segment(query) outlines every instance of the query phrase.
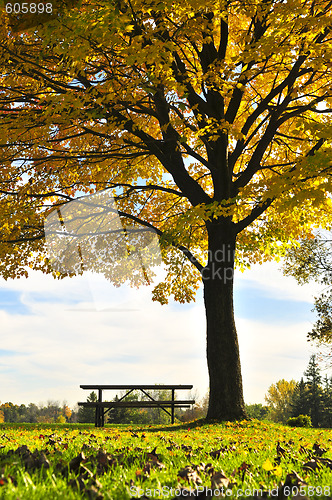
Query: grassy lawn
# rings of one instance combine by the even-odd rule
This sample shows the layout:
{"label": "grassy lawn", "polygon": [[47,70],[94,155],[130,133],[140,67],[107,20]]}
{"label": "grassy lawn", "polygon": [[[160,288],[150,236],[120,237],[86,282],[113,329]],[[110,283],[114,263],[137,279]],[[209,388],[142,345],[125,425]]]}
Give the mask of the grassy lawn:
{"label": "grassy lawn", "polygon": [[0,497],[9,500],[25,499],[38,500],[90,498],[95,499],[165,498],[211,498],[212,493],[229,498],[285,498],[299,494],[298,498],[326,499],[332,497],[332,430],[294,428],[252,420],[241,422],[218,424],[207,424],[199,422],[184,425],[156,426],[108,426],[103,429],[96,429],[92,425],[0,424]]}

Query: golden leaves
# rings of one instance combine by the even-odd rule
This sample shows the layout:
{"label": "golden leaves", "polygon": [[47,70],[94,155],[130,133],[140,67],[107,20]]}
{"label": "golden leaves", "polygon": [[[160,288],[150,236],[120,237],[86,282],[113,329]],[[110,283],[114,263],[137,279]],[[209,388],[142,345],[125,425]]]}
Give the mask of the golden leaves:
{"label": "golden leaves", "polygon": [[[269,198],[276,201],[238,236],[238,264],[245,267],[250,260],[260,261],[281,255],[290,240],[309,233],[323,210],[331,212],[330,142],[332,123],[327,112],[332,100],[331,42],[323,36],[331,22],[326,2],[320,2],[315,12],[299,0],[269,4],[258,2],[223,2],[190,0],[186,2],[133,0],[130,5],[103,1],[97,5],[92,1],[64,11],[57,19],[26,33],[12,33],[4,23],[1,27],[0,72],[1,134],[0,162],[3,169],[2,188],[16,192],[15,198],[4,195],[20,222],[16,229],[3,217],[3,231],[7,236],[28,222],[30,209],[32,225],[41,225],[46,203],[57,204],[82,192],[89,193],[108,188],[118,196],[120,210],[155,225],[163,234],[162,243],[169,274],[163,286],[156,289],[155,297],[164,302],[172,292],[180,301],[191,300],[201,277],[183,264],[182,254],[169,248],[172,243],[185,246],[203,261],[207,246],[206,224],[227,218],[235,223],[245,219]],[[203,198],[190,204],[189,178],[194,179]],[[314,155],[310,153],[321,138],[326,142]],[[298,60],[301,71],[296,77],[294,65]],[[30,242],[26,248],[40,248],[39,243]],[[158,107],[157,92],[163,104]]]}

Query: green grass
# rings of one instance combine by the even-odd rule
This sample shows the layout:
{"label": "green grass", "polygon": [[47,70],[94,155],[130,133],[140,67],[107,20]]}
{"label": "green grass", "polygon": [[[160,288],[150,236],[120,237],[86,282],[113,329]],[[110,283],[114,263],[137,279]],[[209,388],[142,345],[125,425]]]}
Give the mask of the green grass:
{"label": "green grass", "polygon": [[[309,498],[316,499],[332,498],[332,430],[293,428],[254,420],[219,424],[209,424],[199,422],[183,425],[155,426],[108,426],[101,430],[91,425],[37,424],[0,424],[0,498],[8,500],[27,499],[31,500],[74,499],[85,498],[122,500],[141,497],[145,494],[147,498],[179,498],[181,488],[187,488],[197,495],[197,488],[220,489],[223,485],[226,498],[247,498],[253,496],[254,490],[258,490],[258,498],[264,498],[265,491],[269,498],[287,498],[281,495],[282,486],[286,483],[285,493],[297,491]],[[189,491],[185,489],[181,498],[188,497]],[[314,444],[319,445],[318,454],[313,449]],[[283,450],[277,452],[278,441]],[[303,468],[304,464],[310,462],[310,467]]]}

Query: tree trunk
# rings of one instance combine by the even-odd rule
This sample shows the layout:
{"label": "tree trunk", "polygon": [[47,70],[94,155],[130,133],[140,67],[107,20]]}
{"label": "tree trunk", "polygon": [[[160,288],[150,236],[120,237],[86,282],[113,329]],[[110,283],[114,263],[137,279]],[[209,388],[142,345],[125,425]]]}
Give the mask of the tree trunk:
{"label": "tree trunk", "polygon": [[207,419],[226,420],[233,420],[245,418],[241,370],[238,341],[234,318],[233,295],[234,260],[236,237],[232,222],[227,221],[216,224],[209,224],[208,230],[209,246],[209,254],[208,263],[202,273],[204,288],[204,298],[207,322],[207,359],[210,382],[210,395]]}

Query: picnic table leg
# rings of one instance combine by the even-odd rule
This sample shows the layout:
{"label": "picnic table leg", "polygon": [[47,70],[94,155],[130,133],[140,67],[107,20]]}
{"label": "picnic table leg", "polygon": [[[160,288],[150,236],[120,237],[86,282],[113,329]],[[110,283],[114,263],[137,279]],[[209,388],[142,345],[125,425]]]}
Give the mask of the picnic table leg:
{"label": "picnic table leg", "polygon": [[96,405],[95,412],[95,427],[98,427],[99,413],[99,407],[100,406]]}
{"label": "picnic table leg", "polygon": [[174,405],[175,395],[175,391],[176,390],[172,389],[172,399],[171,416],[171,422],[173,425],[174,421]]}
{"label": "picnic table leg", "polygon": [[[102,407],[103,406],[98,405],[98,427],[103,427],[104,423],[104,411]],[[102,389],[98,389],[98,402],[101,403],[102,401]]]}

